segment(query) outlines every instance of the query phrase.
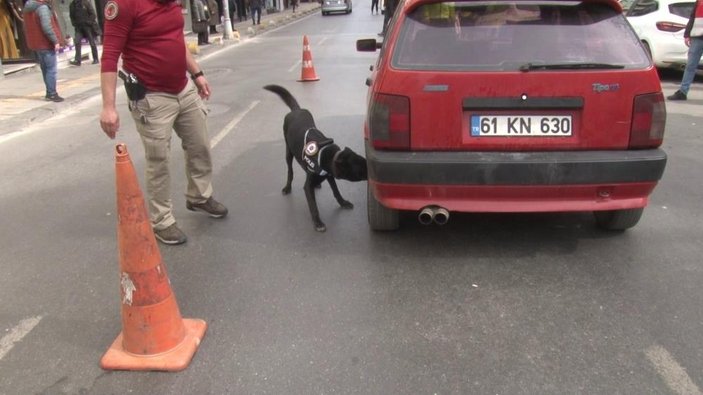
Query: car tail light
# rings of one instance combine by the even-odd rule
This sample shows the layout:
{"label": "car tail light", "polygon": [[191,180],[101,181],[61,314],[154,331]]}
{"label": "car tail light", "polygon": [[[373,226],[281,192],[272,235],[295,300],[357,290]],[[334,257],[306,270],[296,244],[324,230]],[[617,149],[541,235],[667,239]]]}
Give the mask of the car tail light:
{"label": "car tail light", "polygon": [[672,22],[657,22],[656,25],[657,29],[661,31],[668,32],[677,32],[686,28],[686,25],[678,23]]}
{"label": "car tail light", "polygon": [[410,147],[410,107],[408,97],[382,94],[374,94],[370,109],[368,122],[369,126],[370,137],[373,147],[377,149],[400,150],[408,150]]}
{"label": "car tail light", "polygon": [[663,93],[655,93],[653,94],[639,95],[635,97],[634,102],[631,128],[630,135],[629,148],[649,148],[658,147],[662,142],[665,128],[666,118],[666,111]]}

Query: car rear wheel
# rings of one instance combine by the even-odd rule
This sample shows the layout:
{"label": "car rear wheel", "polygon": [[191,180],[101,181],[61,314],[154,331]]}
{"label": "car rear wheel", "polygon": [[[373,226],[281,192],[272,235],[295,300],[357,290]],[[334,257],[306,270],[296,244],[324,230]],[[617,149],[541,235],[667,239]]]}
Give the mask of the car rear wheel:
{"label": "car rear wheel", "polygon": [[603,229],[610,230],[626,230],[636,225],[639,221],[643,213],[644,208],[637,208],[635,209],[629,209],[609,211],[594,211],[595,220],[598,226]]}
{"label": "car rear wheel", "polygon": [[367,185],[367,205],[368,221],[371,229],[377,231],[388,231],[397,230],[399,227],[399,210],[390,209],[380,204],[375,197],[370,186]]}

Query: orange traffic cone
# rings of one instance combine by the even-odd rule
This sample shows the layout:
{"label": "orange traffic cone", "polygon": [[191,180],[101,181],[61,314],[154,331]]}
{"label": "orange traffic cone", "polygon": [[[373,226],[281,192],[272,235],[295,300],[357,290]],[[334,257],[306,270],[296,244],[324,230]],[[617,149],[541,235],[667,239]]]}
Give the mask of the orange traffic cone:
{"label": "orange traffic cone", "polygon": [[121,277],[121,299],[122,331],[102,358],[100,364],[102,368],[112,370],[154,370],[177,371],[187,368],[203,337],[207,326],[206,321],[195,319],[182,319],[174,294],[154,236],[136,174],[125,145],[119,143],[116,147],[116,181],[118,225],[119,258]]}
{"label": "orange traffic cone", "polygon": [[308,38],[305,34],[303,41],[303,54],[301,76],[300,82],[313,81],[318,81],[319,77],[316,75],[312,60],[312,57],[309,43]]}

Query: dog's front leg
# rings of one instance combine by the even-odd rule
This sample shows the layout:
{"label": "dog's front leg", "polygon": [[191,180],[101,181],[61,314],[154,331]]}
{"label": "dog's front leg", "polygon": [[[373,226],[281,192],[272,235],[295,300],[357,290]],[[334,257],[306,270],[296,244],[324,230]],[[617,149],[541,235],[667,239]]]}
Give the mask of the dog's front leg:
{"label": "dog's front leg", "polygon": [[347,209],[353,209],[353,206],[354,207],[352,203],[344,199],[338,189],[336,182],[334,178],[328,175],[327,180],[333,192],[334,196],[341,207]]}
{"label": "dog's front leg", "polygon": [[294,156],[286,146],[286,151],[287,175],[287,180],[286,184],[282,190],[282,194],[286,195],[291,193],[291,186],[293,178],[293,170],[292,163]]}
{"label": "dog's front leg", "polygon": [[313,176],[310,174],[308,174],[304,185],[304,190],[309,208],[316,231],[321,232],[325,232],[326,228],[325,224],[321,221],[316,201],[315,193],[313,185]]}

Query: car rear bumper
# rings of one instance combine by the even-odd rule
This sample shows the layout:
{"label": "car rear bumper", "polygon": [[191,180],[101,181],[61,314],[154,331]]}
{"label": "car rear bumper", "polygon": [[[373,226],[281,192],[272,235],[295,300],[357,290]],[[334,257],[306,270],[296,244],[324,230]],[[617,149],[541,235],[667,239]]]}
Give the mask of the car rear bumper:
{"label": "car rear bumper", "polygon": [[428,205],[437,205],[456,211],[491,212],[569,211],[610,210],[644,207],[650,194],[663,174],[667,158],[662,149],[628,151],[538,152],[411,152],[377,151],[367,145],[366,150],[369,172],[369,182],[378,201],[386,207],[405,210],[417,210]]}
{"label": "car rear bumper", "polygon": [[321,11],[326,12],[346,12],[350,9],[349,8],[346,4],[343,4],[339,5],[324,5],[321,7]]}

